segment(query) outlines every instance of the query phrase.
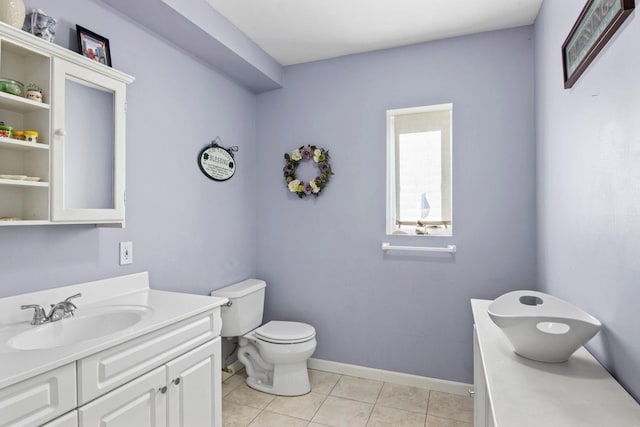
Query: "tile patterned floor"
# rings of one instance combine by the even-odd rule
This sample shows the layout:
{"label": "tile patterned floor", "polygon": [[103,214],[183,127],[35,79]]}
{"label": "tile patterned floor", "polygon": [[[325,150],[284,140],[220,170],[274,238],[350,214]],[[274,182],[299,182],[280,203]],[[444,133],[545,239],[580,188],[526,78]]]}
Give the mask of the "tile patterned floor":
{"label": "tile patterned floor", "polygon": [[285,397],[269,395],[249,388],[245,383],[245,372],[241,371],[223,382],[222,390],[223,394],[222,413],[224,427],[405,427],[472,427],[473,403],[471,398],[441,392],[313,370],[309,370],[312,391],[307,395],[295,397]]}

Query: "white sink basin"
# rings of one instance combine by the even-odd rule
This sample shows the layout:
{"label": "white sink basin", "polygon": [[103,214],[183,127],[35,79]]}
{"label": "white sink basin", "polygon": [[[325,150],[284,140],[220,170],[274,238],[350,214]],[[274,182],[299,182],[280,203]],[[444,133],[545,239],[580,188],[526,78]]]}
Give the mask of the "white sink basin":
{"label": "white sink basin", "polygon": [[18,350],[36,350],[71,345],[126,330],[139,322],[151,313],[151,309],[143,306],[113,306],[79,314],[73,317],[62,319],[62,320],[33,327],[12,337],[9,341],[9,346]]}
{"label": "white sink basin", "polygon": [[601,324],[597,319],[580,309],[560,299],[544,293],[533,291],[513,291],[500,296],[489,305],[488,313],[494,323],[501,328],[513,346],[516,354],[537,361],[555,363],[566,362],[572,354],[594,336],[601,329]]}

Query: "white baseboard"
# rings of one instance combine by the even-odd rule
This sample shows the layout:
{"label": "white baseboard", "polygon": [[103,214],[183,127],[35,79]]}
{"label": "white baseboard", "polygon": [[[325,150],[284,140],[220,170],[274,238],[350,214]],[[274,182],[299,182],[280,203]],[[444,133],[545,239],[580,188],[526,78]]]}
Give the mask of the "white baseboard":
{"label": "white baseboard", "polygon": [[415,375],[360,366],[312,358],[308,360],[308,368],[317,370],[375,380],[388,382],[396,384],[404,385],[465,396],[469,396],[469,390],[474,387],[470,384],[419,376]]}
{"label": "white baseboard", "polygon": [[[403,373],[372,368],[320,359],[310,358],[308,361],[308,368],[322,371],[368,379],[381,381],[442,392],[465,396],[469,396],[469,390],[473,389],[473,385],[457,382]],[[224,381],[242,369],[244,365],[237,360],[228,366],[231,372],[222,371],[222,381]]]}

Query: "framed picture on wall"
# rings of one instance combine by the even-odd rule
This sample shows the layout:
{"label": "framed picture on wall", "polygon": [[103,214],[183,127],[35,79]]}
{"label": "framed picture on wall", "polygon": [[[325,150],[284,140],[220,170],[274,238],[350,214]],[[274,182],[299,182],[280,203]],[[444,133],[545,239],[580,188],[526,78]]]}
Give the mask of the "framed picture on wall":
{"label": "framed picture on wall", "polygon": [[109,41],[108,39],[97,34],[83,27],[76,25],[77,38],[79,50],[82,55],[92,60],[106,65],[111,67],[112,65]]}
{"label": "framed picture on wall", "polygon": [[565,89],[571,88],[574,84],[616,32],[635,7],[634,0],[588,0],[565,41],[562,47],[564,78],[564,85]]}

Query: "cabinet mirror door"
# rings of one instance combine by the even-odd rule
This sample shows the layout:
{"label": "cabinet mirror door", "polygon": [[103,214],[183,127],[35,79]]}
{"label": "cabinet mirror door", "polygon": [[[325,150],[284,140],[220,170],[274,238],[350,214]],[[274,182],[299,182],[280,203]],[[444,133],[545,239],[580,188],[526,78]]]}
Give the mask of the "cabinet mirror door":
{"label": "cabinet mirror door", "polygon": [[124,149],[125,85],[77,65],[55,60],[54,64],[53,83],[54,107],[52,111],[53,133],[52,156],[52,220],[58,221],[124,222]]}

